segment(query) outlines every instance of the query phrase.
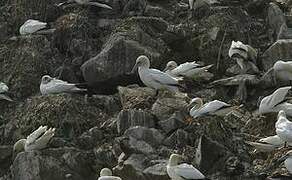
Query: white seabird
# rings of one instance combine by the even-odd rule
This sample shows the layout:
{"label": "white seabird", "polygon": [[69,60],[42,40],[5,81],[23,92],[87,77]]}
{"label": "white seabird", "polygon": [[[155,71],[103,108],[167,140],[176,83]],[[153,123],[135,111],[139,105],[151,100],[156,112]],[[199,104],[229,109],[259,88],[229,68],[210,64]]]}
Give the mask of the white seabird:
{"label": "white seabird", "polygon": [[112,9],[112,7],[106,4],[97,2],[90,0],[68,0],[68,1],[58,4],[58,6],[61,6],[65,4],[72,3],[76,3],[80,5],[90,5],[99,7],[108,9]]}
{"label": "white seabird", "polygon": [[292,150],[291,150],[287,152],[284,156],[279,159],[280,162],[284,161],[284,164],[289,173],[292,174]]}
{"label": "white seabird", "polygon": [[[280,147],[284,146],[285,142],[277,135],[273,135],[275,136],[271,136],[264,138],[261,139],[257,142],[246,141],[246,143],[254,147],[255,147],[255,152],[269,152],[274,150]],[[289,145],[291,146],[291,142]]]}
{"label": "white seabird", "polygon": [[288,116],[292,116],[292,104],[290,103],[285,102],[285,97],[290,89],[291,89],[291,86],[285,86],[287,87],[282,87],[273,92],[272,94],[263,98],[260,103],[259,108],[259,113],[262,114],[273,112],[279,112],[280,110],[284,110]]}
{"label": "white seabird", "polygon": [[47,27],[47,23],[46,22],[42,22],[38,20],[28,19],[30,20],[28,20],[20,27],[19,32],[22,35],[32,34]]}
{"label": "white seabird", "polygon": [[206,179],[204,175],[198,170],[193,166],[189,164],[183,163],[184,164],[179,164],[183,157],[177,154],[172,154],[169,159],[169,161],[167,165],[167,172],[169,176],[172,180],[182,180],[191,179],[195,180],[200,179]]}
{"label": "white seabird", "polygon": [[84,89],[83,89],[76,87],[76,84],[65,82],[67,81],[58,80],[60,79],[53,78],[48,75],[44,75],[42,78],[40,86],[40,91],[42,95],[51,94],[66,93],[80,92],[84,92],[88,90]]}
{"label": "white seabird", "polygon": [[121,178],[116,176],[112,176],[112,172],[111,170],[107,168],[103,168],[100,173],[100,178],[99,176],[98,180],[122,180]]}
{"label": "white seabird", "polygon": [[241,43],[243,42],[237,41],[232,41],[228,54],[230,58],[236,60],[237,64],[240,66],[241,70],[246,70],[246,65],[249,64],[254,72],[259,72],[259,70],[257,66],[256,65],[257,52],[255,49],[248,45]]}
{"label": "white seabird", "polygon": [[288,61],[286,62],[282,61],[278,61],[274,63],[273,67],[275,78],[283,82],[287,82],[291,83],[292,79],[292,61]]}
{"label": "white seabird", "polygon": [[23,150],[27,152],[29,151],[40,150],[46,148],[48,143],[52,137],[53,137],[55,132],[55,128],[51,128],[47,129],[47,126],[40,126],[40,127],[28,136],[27,137],[26,139],[21,139],[17,141],[14,145],[13,150],[15,152],[19,152]]}
{"label": "white seabird", "polygon": [[195,78],[201,74],[205,72],[208,72],[206,71],[214,65],[212,65],[202,66],[198,64],[194,61],[192,62],[188,62],[181,64],[180,63],[179,67],[175,61],[169,61],[166,66],[166,67],[163,71],[169,74],[174,77],[185,76],[183,77]]}
{"label": "white seabird", "polygon": [[5,83],[1,82],[0,83],[0,99],[3,99],[9,101],[14,101],[7,95],[5,94],[8,93],[9,89],[7,85]]}
{"label": "white seabird", "polygon": [[285,111],[281,110],[280,110],[278,114],[277,121],[275,124],[276,132],[277,135],[285,142],[284,146],[286,146],[286,143],[292,143],[292,122],[288,120],[286,116]]}
{"label": "white seabird", "polygon": [[177,92],[179,91],[179,87],[181,87],[179,84],[179,79],[177,79],[173,77],[166,73],[156,69],[150,69],[150,62],[147,56],[141,55],[136,60],[136,62],[132,70],[132,74],[138,67],[138,70],[139,76],[142,82],[147,86],[152,88],[156,90],[165,89],[166,89],[172,92]]}
{"label": "white seabird", "polygon": [[225,107],[230,107],[231,105],[224,102],[218,100],[214,100],[210,102],[203,104],[203,103],[202,99],[197,97],[197,98],[192,99],[188,106],[191,107],[190,112],[189,112],[192,117],[195,118],[199,117],[206,114],[217,114],[215,113]]}

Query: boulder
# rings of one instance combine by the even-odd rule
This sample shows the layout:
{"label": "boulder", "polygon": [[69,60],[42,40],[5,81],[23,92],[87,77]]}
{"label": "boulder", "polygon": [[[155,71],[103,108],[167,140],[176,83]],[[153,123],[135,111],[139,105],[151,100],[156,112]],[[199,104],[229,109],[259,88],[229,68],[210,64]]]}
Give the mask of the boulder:
{"label": "boulder", "polygon": [[[83,64],[81,68],[83,75],[84,79],[89,83],[94,85],[95,83],[106,81],[113,78],[121,76],[130,72],[135,63],[137,57],[143,54],[149,57],[151,61],[152,66],[154,66],[161,63],[161,59],[162,55],[166,52],[167,48],[161,40],[152,38],[146,31],[152,32],[161,26],[165,28],[164,21],[160,21],[156,19],[150,18],[133,18],[135,17],[124,20],[116,29],[116,33],[113,34],[104,45],[100,53],[96,56],[90,59]],[[148,23],[149,27],[144,25]],[[144,31],[144,27],[147,27]]]}
{"label": "boulder", "polygon": [[6,173],[6,172],[9,168],[12,162],[12,151],[13,147],[11,146],[3,145],[5,146],[0,146],[0,176],[1,176]]}
{"label": "boulder", "polygon": [[56,149],[54,150],[46,150],[45,154],[38,152],[25,152],[19,153],[13,163],[11,170],[12,175],[13,179],[18,180],[32,180],[30,179],[39,180],[50,180],[48,179],[62,180],[66,179],[66,177],[70,176],[72,180],[86,180],[84,179],[90,180],[94,180],[95,176],[88,165],[90,162],[85,160],[82,156],[86,156],[86,153],[81,153],[80,151],[72,149]]}
{"label": "boulder", "polygon": [[292,54],[290,50],[291,49],[292,41],[291,39],[280,39],[282,40],[278,40],[274,43],[266,50],[262,56],[262,61],[264,70],[267,71],[272,67],[273,67],[274,63],[279,60],[287,61],[291,59],[292,58]]}
{"label": "boulder", "polygon": [[181,129],[179,129],[173,133],[168,137],[164,140],[164,145],[168,146],[169,147],[177,149],[180,148],[180,149],[184,147],[188,144],[189,140],[188,133],[185,131]]}
{"label": "boulder", "polygon": [[126,130],[124,134],[126,136],[135,138],[135,139],[144,141],[155,147],[160,146],[164,139],[164,135],[162,134],[157,130],[153,128],[149,128],[138,126],[134,126],[136,127],[132,127]]}
{"label": "boulder", "polygon": [[182,98],[170,97],[172,98],[165,97],[162,98],[158,98],[154,104],[153,103],[152,110],[153,114],[161,121],[161,120],[165,120],[169,118],[175,111],[178,111],[184,108],[187,104],[186,100]]}
{"label": "boulder", "polygon": [[283,11],[282,11],[278,5],[272,2],[269,5],[268,9],[268,13],[267,18],[270,29],[271,28],[272,33],[272,37],[275,41],[276,40],[280,31],[282,24],[286,23]]}
{"label": "boulder", "polygon": [[147,166],[148,165],[147,160],[148,162],[147,158],[143,155],[139,154],[132,154],[127,160],[123,162],[123,164],[116,166],[113,170],[115,175],[116,175],[122,178],[122,179],[133,180],[138,180],[136,179],[142,180],[146,180],[145,176],[143,175],[143,171]]}
{"label": "boulder", "polygon": [[151,88],[145,87],[125,87],[119,86],[118,89],[119,94],[123,109],[151,109],[151,107],[155,100],[154,98],[155,94],[155,90]]}
{"label": "boulder", "polygon": [[17,98],[21,99],[30,96],[39,92],[39,88],[41,77],[46,74],[53,74],[55,68],[61,64],[60,55],[57,49],[51,48],[51,44],[45,36],[28,36],[18,38],[14,41],[10,41],[9,43],[5,44],[6,47],[3,53],[3,56],[0,57],[0,76],[2,77],[1,81],[7,82],[7,84],[10,88],[10,92]]}
{"label": "boulder", "polygon": [[159,121],[159,124],[166,134],[171,133],[169,132],[175,131],[175,130],[183,127],[187,125],[186,124],[185,120],[186,120],[188,116],[184,113],[180,111],[176,111],[171,117],[165,120],[161,121]]}
{"label": "boulder", "polygon": [[125,130],[131,127],[136,126],[141,126],[151,128],[155,127],[155,121],[154,116],[147,112],[140,110],[122,110],[119,114],[117,118],[117,130],[119,134],[123,134]]}
{"label": "boulder", "polygon": [[145,175],[147,179],[156,180],[169,180],[169,177],[166,170],[167,163],[165,162],[166,163],[162,163],[156,164],[145,169],[143,172]]}

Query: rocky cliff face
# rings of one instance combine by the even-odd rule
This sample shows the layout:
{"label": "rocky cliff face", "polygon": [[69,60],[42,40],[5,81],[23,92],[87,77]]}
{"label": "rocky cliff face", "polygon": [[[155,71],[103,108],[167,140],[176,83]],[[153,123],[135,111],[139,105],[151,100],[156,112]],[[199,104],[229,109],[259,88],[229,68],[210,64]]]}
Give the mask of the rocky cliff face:
{"label": "rocky cliff face", "polygon": [[[287,0],[272,5],[266,0],[227,0],[207,1],[207,5],[195,4],[195,10],[190,12],[187,0],[163,0],[159,1],[145,0],[104,0],[113,10],[80,5],[56,6],[62,0],[1,0],[0,8],[0,79],[10,87],[14,102],[0,101],[0,180],[92,180],[97,179],[99,171],[104,167],[114,168],[114,174],[128,180],[147,179],[160,180],[169,179],[165,169],[169,155],[174,152],[183,154],[187,157],[186,161],[196,166],[208,177],[219,180],[238,179],[261,179],[265,176],[287,172],[282,165],[273,166],[273,162],[284,152],[261,153],[253,154],[253,148],[244,142],[275,134],[274,124],[276,120],[276,115],[260,116],[254,114],[258,96],[271,93],[273,89],[265,89],[250,82],[247,86],[247,99],[245,104],[233,110],[224,116],[207,116],[198,118],[189,122],[190,117],[184,109],[189,100],[182,96],[173,96],[163,92],[155,97],[155,91],[143,86],[138,76],[130,73],[137,57],[142,54],[146,55],[150,58],[152,67],[163,69],[169,60],[175,60],[179,63],[195,60],[214,65],[209,71],[217,75],[212,80],[237,74],[238,68],[235,62],[228,57],[228,50],[232,40],[239,40],[256,48],[260,55],[258,65],[261,70],[268,70],[278,58],[287,59],[292,57],[289,38],[290,16],[283,14],[291,9]],[[40,95],[39,88],[41,77],[46,74],[54,75],[70,82],[87,82],[95,95],[87,98],[78,94]],[[219,98],[236,106],[240,105],[236,95],[237,85],[223,83],[211,86],[208,81],[196,83],[190,82],[187,90],[189,97],[201,97],[206,101]],[[56,135],[51,141],[48,148],[41,151],[13,154],[12,147],[17,140],[26,136],[41,125],[56,127]],[[37,19],[48,23],[50,27],[57,29],[52,33],[23,36],[19,36],[19,27],[28,19]],[[283,23],[288,22],[285,31],[281,27]]]}

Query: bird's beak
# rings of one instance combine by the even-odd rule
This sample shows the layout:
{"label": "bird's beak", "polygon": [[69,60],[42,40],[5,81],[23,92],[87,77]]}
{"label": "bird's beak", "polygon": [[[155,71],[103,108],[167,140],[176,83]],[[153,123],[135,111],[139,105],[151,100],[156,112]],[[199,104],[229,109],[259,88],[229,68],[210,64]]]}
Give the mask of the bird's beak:
{"label": "bird's beak", "polygon": [[286,154],[286,155],[283,156],[276,161],[280,163],[282,162],[286,160],[286,159],[290,156]]}
{"label": "bird's beak", "polygon": [[138,63],[136,63],[132,69],[131,72],[133,75],[138,67],[137,64]]}
{"label": "bird's beak", "polygon": [[169,66],[166,66],[163,70],[163,72],[167,72],[165,71],[169,70]]}

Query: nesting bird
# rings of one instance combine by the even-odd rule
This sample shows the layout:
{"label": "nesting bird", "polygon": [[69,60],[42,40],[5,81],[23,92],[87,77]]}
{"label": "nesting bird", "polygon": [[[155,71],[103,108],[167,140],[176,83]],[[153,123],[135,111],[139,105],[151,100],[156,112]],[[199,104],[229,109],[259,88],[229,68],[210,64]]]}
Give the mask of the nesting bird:
{"label": "nesting bird", "polygon": [[[277,135],[273,135],[275,136],[270,136],[265,138],[259,139],[259,141],[258,142],[254,142],[246,141],[246,143],[256,148],[254,152],[269,152],[274,150],[284,145],[285,142]],[[290,143],[289,145],[291,145]]]}
{"label": "nesting bird", "polygon": [[46,22],[42,22],[38,20],[28,19],[30,20],[28,20],[20,27],[19,32],[21,35],[25,35],[32,34],[47,27],[47,23]]}
{"label": "nesting bird", "polygon": [[58,4],[58,6],[62,6],[66,4],[76,3],[80,5],[90,5],[103,8],[108,9],[112,9],[112,7],[106,4],[97,2],[90,0],[68,0],[68,1]]}
{"label": "nesting bird", "polygon": [[21,139],[16,142],[13,147],[13,151],[16,152],[24,151],[28,152],[29,151],[40,150],[46,148],[48,143],[52,137],[53,137],[55,132],[55,128],[49,128],[49,130],[47,126],[40,126],[40,127],[28,136],[27,137],[26,139]]}
{"label": "nesting bird", "polygon": [[205,72],[208,72],[206,71],[214,65],[201,66],[194,61],[192,62],[188,62],[181,64],[180,63],[179,67],[175,61],[169,61],[166,66],[166,67],[163,71],[169,74],[174,77],[185,76],[183,77],[195,78],[199,76],[201,74]]}
{"label": "nesting bird", "polygon": [[285,111],[281,110],[280,110],[278,114],[277,121],[275,124],[276,132],[276,133],[281,139],[281,140],[285,142],[284,146],[286,147],[287,142],[288,143],[292,143],[292,122],[287,119]]}
{"label": "nesting bird", "polygon": [[285,98],[288,92],[291,88],[291,86],[285,86],[287,87],[282,87],[273,92],[272,94],[263,98],[260,103],[259,108],[259,113],[262,114],[273,112],[279,112],[280,110],[284,110],[288,116],[292,116],[292,104],[285,101]]}
{"label": "nesting bird", "polygon": [[150,61],[147,56],[141,55],[136,60],[136,62],[132,70],[132,74],[138,67],[138,73],[141,80],[145,85],[156,90],[165,89],[166,89],[172,92],[177,92],[179,91],[179,87],[181,87],[179,84],[179,80],[173,77],[166,73],[156,69],[150,69]]}
{"label": "nesting bird", "polygon": [[9,89],[7,85],[5,83],[1,82],[0,83],[0,99],[3,99],[9,101],[14,101],[7,95],[6,94],[8,93]]}
{"label": "nesting bird", "polygon": [[167,172],[169,176],[172,180],[182,180],[191,179],[195,180],[200,179],[206,179],[204,175],[198,170],[193,166],[189,164],[183,163],[184,164],[179,164],[183,158],[182,157],[181,155],[176,154],[172,154],[169,159],[167,166]]}
{"label": "nesting bird", "polygon": [[189,112],[192,117],[195,118],[208,114],[214,114],[220,110],[226,107],[230,107],[231,105],[224,102],[218,100],[214,100],[210,102],[203,104],[203,100],[202,99],[197,97],[197,98],[192,99],[188,106],[191,107],[192,107]]}
{"label": "nesting bird", "polygon": [[285,82],[291,83],[292,81],[292,61],[286,61],[288,62],[280,61],[276,61],[278,62],[274,63],[273,67],[274,73],[275,78],[280,81]]}
{"label": "nesting bird", "polygon": [[257,52],[255,49],[248,45],[246,45],[239,41],[232,41],[228,54],[230,58],[234,59],[240,67],[241,69],[244,73],[247,72],[248,68],[249,65],[253,71],[253,72],[258,73],[259,71],[258,67],[256,66]]}
{"label": "nesting bird", "polygon": [[85,92],[87,91],[86,89],[78,88],[76,85],[78,84],[70,83],[54,78],[53,78],[48,75],[44,75],[41,80],[40,89],[41,94],[43,95],[50,94],[67,93],[81,92]]}
{"label": "nesting bird", "polygon": [[112,176],[112,172],[111,170],[107,168],[103,168],[100,173],[100,178],[99,176],[98,180],[122,180],[121,178],[116,176]]}

